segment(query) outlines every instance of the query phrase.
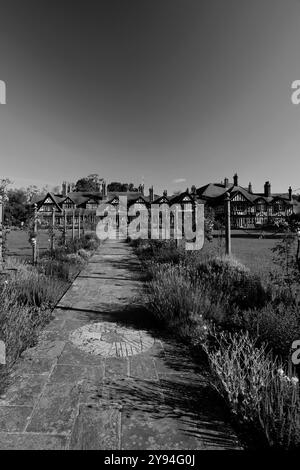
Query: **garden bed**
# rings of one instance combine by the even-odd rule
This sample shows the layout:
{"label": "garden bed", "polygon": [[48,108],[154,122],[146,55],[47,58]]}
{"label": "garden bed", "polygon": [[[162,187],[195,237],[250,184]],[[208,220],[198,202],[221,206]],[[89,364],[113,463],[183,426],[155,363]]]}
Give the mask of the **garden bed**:
{"label": "garden bed", "polygon": [[211,369],[215,376],[215,386],[229,405],[234,419],[250,435],[256,434],[262,436],[261,442],[271,447],[288,449],[300,447],[300,412],[299,383],[295,368],[291,364],[291,346],[293,341],[300,338],[299,297],[299,280],[295,279],[294,289],[286,280],[282,270],[271,276],[268,282],[263,281],[258,275],[252,273],[240,263],[231,258],[219,256],[213,253],[195,252],[189,253],[171,241],[135,241],[133,244],[148,273],[147,294],[150,308],[165,327],[171,330],[192,347],[201,348],[207,355]]}
{"label": "garden bed", "polygon": [[94,251],[99,245],[99,240],[93,235],[85,235],[82,239],[69,242],[65,245],[60,245],[53,253],[45,252],[35,266],[26,261],[9,257],[6,262],[4,272],[13,274],[0,276],[0,339],[6,344],[6,365],[0,368],[0,391],[2,392],[6,385],[6,379],[13,365],[23,351],[35,345],[40,331],[52,318],[52,311],[78,274],[83,268]]}

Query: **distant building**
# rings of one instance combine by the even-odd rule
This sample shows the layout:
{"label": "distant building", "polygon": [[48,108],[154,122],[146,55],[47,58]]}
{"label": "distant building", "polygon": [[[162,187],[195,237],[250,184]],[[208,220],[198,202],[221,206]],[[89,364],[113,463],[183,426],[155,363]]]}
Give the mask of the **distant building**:
{"label": "distant building", "polygon": [[226,193],[229,193],[231,204],[231,224],[233,228],[251,228],[260,227],[268,225],[275,225],[276,223],[285,221],[288,216],[298,212],[299,208],[299,203],[297,198],[293,197],[291,186],[286,193],[272,193],[270,181],[266,181],[264,185],[264,191],[260,193],[253,193],[251,182],[247,187],[243,187],[238,184],[238,175],[235,173],[232,184],[226,177],[222,183],[210,183],[197,189],[197,196],[203,200],[207,206],[213,208],[216,217],[221,219],[224,214]]}
{"label": "distant building", "polygon": [[[127,208],[135,209],[132,216],[128,215],[127,222],[136,217],[136,213],[141,209],[146,208],[150,216],[152,205],[160,206],[167,205],[170,207],[175,203],[181,213],[194,211],[195,201],[201,202],[197,196],[196,189],[190,194],[188,190],[182,193],[168,196],[165,190],[162,195],[155,194],[153,186],[149,188],[149,195],[144,195],[144,185],[140,185],[137,191],[111,192],[107,192],[105,183],[101,188],[101,192],[90,193],[84,192],[72,192],[66,193],[67,184],[63,182],[62,194],[58,194],[49,193],[39,201],[37,203],[40,220],[47,225],[55,218],[55,224],[62,225],[66,215],[68,225],[72,223],[73,213],[75,218],[75,225],[78,224],[79,217],[83,225],[90,224],[91,226],[96,223],[97,215],[97,209],[100,203],[104,203],[109,206],[112,205],[118,208],[121,196],[127,196]],[[160,212],[159,217],[159,223],[162,224],[162,215]],[[175,215],[171,214],[171,225],[174,216]],[[117,216],[117,224],[119,222],[118,215]]]}
{"label": "distant building", "polygon": [[[253,193],[251,182],[247,187],[239,186],[238,175],[235,173],[232,184],[227,177],[220,183],[209,183],[197,189],[193,185],[191,191],[187,190],[178,194],[168,195],[166,190],[160,195],[154,193],[153,186],[149,188],[149,193],[145,196],[144,185],[139,185],[138,191],[111,192],[107,190],[106,182],[101,183],[100,192],[74,192],[72,187],[64,182],[62,189],[62,194],[49,193],[37,203],[39,213],[45,221],[50,220],[54,211],[57,224],[61,224],[65,212],[70,223],[73,211],[77,221],[79,216],[82,221],[86,221],[92,224],[96,223],[96,214],[99,204],[104,202],[119,207],[120,196],[126,196],[128,208],[134,206],[136,210],[145,206],[150,213],[152,204],[161,205],[166,204],[170,207],[175,204],[179,205],[182,212],[193,211],[196,203],[205,204],[205,213],[213,211],[216,219],[222,220],[225,210],[225,201],[226,193],[229,193],[231,204],[231,220],[232,228],[253,228],[276,224],[285,221],[290,215],[300,213],[300,206],[299,197],[293,196],[291,186],[286,193],[272,193],[270,181],[265,181],[263,193]],[[65,191],[71,189],[70,193]]]}

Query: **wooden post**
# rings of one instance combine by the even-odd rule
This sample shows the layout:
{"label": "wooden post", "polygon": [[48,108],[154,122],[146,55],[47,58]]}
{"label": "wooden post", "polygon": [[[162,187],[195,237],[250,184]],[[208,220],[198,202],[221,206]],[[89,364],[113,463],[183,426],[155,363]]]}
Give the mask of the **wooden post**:
{"label": "wooden post", "polygon": [[300,229],[298,229],[297,232],[297,246],[296,261],[299,272],[300,270]]}
{"label": "wooden post", "polygon": [[66,211],[64,208],[63,213],[64,220],[63,233],[63,240],[64,246],[66,245],[67,229],[67,224]]}
{"label": "wooden post", "polygon": [[227,191],[225,197],[225,245],[226,255],[231,255],[231,228],[230,199],[230,195]]}
{"label": "wooden post", "polygon": [[52,213],[52,230],[50,242],[50,250],[52,256],[55,248],[54,240],[55,236],[55,209],[53,206]]}
{"label": "wooden post", "polygon": [[37,221],[38,217],[37,212],[37,205],[35,202],[34,207],[34,222],[33,227],[34,235],[32,239],[32,259],[33,265],[36,265],[37,261]]}
{"label": "wooden post", "polygon": [[32,264],[35,265],[36,265],[37,261],[37,242],[36,238],[33,237],[31,240],[32,250]]}
{"label": "wooden post", "polygon": [[72,214],[72,241],[74,241],[75,235],[75,209],[73,209]]}
{"label": "wooden post", "polygon": [[85,230],[85,217],[84,212],[83,210],[82,219],[82,233],[84,236]]}
{"label": "wooden post", "polygon": [[3,200],[1,195],[0,198],[0,269],[4,268],[3,267],[3,229]]}
{"label": "wooden post", "polygon": [[38,218],[37,205],[35,202],[34,207],[34,233],[37,234],[38,228],[37,229]]}
{"label": "wooden post", "polygon": [[80,222],[80,209],[78,209],[78,237],[80,240],[80,229],[81,231]]}

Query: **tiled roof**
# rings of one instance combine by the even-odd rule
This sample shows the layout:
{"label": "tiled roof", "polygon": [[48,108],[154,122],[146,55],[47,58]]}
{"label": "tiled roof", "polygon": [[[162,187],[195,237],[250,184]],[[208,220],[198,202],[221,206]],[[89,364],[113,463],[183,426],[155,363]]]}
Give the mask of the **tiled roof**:
{"label": "tiled roof", "polygon": [[77,205],[80,205],[86,202],[90,199],[98,200],[102,199],[102,194],[97,192],[71,192],[70,194],[69,192],[65,198],[68,197]]}
{"label": "tiled roof", "polygon": [[54,194],[50,192],[48,192],[45,196],[37,201],[37,205],[39,209],[47,198],[49,198],[53,200],[53,201],[57,206],[59,209],[59,206],[61,203],[63,199],[63,197],[59,195]]}
{"label": "tiled roof", "polygon": [[292,203],[289,199],[289,193],[272,193],[270,197],[266,197],[263,193],[250,193],[246,188],[239,186],[234,186],[233,184],[229,184],[226,188],[224,184],[210,183],[197,189],[198,197],[208,200],[212,200],[214,203],[218,203],[224,199],[226,192],[229,192],[232,196],[236,193],[240,193],[251,202],[254,203],[259,199],[263,199],[266,203],[270,203],[278,199],[284,200],[286,204]]}
{"label": "tiled roof", "polygon": [[197,192],[198,195],[203,198],[214,198],[219,197],[225,194],[229,189],[230,188],[226,188],[222,185],[210,183],[198,189]]}
{"label": "tiled roof", "polygon": [[294,200],[292,202],[293,205],[293,209],[294,213],[298,215],[299,213],[300,215],[300,201]]}

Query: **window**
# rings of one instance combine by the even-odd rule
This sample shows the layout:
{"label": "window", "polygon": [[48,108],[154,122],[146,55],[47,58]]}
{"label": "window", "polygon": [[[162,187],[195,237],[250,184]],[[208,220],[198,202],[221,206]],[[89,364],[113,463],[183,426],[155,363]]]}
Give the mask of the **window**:
{"label": "window", "polygon": [[45,205],[41,206],[40,211],[43,212],[48,212],[52,211],[52,210],[54,206],[53,204],[43,204]]}
{"label": "window", "polygon": [[242,202],[238,202],[234,204],[234,208],[235,210],[241,212],[239,211],[244,211],[245,209],[245,204]]}
{"label": "window", "polygon": [[89,210],[96,210],[97,208],[97,204],[95,203],[87,203],[86,205],[86,209]]}
{"label": "window", "polygon": [[73,204],[68,202],[68,203],[63,204],[63,209],[71,209],[75,206]]}
{"label": "window", "polygon": [[278,201],[274,203],[273,208],[273,212],[276,213],[281,212],[283,209],[283,204],[282,206],[281,202]]}
{"label": "window", "polygon": [[262,202],[259,202],[256,207],[257,212],[265,212],[266,210],[266,204]]}

